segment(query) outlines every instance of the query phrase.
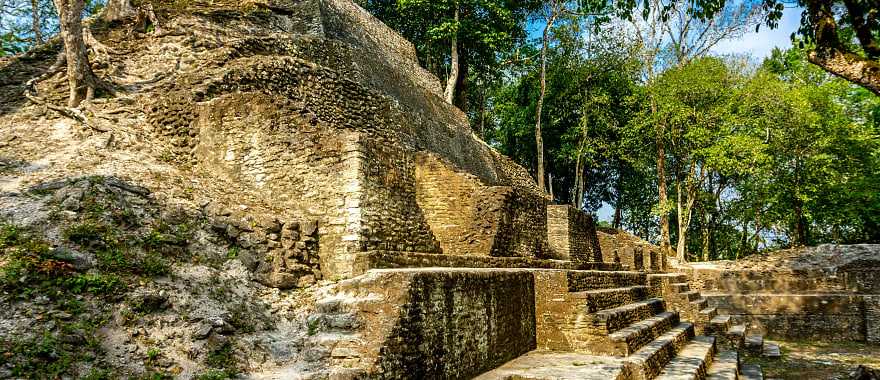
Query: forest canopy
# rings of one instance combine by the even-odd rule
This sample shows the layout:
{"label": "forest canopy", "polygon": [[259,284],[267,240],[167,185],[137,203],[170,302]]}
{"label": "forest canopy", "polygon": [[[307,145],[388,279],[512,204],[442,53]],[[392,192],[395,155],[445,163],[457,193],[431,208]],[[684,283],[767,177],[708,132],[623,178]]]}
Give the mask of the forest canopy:
{"label": "forest canopy", "polygon": [[[715,45],[779,21],[783,10],[781,3],[740,1],[697,2],[699,9],[688,6],[689,2],[648,1],[629,4],[577,2],[466,2],[370,1],[361,4],[414,42],[424,64],[442,80],[451,80],[450,34],[432,33],[438,29],[459,32],[457,64],[469,67],[457,76],[456,104],[469,115],[474,132],[530,170],[556,203],[568,203],[594,213],[602,207],[614,209],[609,224],[657,243],[686,260],[733,259],[759,251],[799,245],[880,242],[880,101],[873,88],[821,65],[816,58],[826,47],[816,32],[815,3],[799,2],[804,19],[790,49],[775,49],[768,58],[712,55]],[[854,10],[840,7],[835,32],[851,52],[868,61],[877,57],[860,45]],[[476,17],[495,17],[505,23],[471,20]],[[436,18],[413,17],[413,11],[427,12]],[[862,20],[869,28],[876,28],[876,19]],[[461,7],[456,22],[454,7]]]}

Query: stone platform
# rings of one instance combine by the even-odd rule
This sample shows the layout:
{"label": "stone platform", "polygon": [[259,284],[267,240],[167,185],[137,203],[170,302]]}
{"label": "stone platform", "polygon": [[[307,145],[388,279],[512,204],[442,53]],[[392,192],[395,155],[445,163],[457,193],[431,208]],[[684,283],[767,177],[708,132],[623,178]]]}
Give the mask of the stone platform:
{"label": "stone platform", "polygon": [[[405,268],[401,269],[373,269],[358,277],[343,281],[317,302],[316,313],[308,319],[317,332],[311,339],[311,356],[326,357],[338,378],[538,379],[619,379],[686,378],[701,379],[710,374],[719,379],[735,379],[738,372],[736,350],[742,342],[729,331],[746,331],[732,328],[727,318],[716,324],[687,318],[686,306],[666,300],[681,299],[686,301],[693,296],[681,274],[648,274],[644,272],[525,268]],[[696,326],[714,336],[695,335]],[[724,352],[715,366],[715,355]],[[705,317],[717,317],[712,309]]]}
{"label": "stone platform", "polygon": [[540,379],[576,380],[591,379],[611,380],[626,379],[625,367],[622,359],[605,356],[599,356],[569,352],[533,351],[509,362],[498,368],[478,376],[474,380]]}

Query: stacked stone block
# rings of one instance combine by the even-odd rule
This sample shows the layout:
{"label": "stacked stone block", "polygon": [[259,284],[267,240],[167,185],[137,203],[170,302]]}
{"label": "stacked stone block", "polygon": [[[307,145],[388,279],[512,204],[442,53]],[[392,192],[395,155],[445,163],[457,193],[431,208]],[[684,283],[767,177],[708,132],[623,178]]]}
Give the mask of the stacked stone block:
{"label": "stacked stone block", "polygon": [[555,258],[569,260],[580,263],[602,261],[602,254],[596,234],[595,223],[591,215],[567,205],[547,205],[547,232],[549,244]]}

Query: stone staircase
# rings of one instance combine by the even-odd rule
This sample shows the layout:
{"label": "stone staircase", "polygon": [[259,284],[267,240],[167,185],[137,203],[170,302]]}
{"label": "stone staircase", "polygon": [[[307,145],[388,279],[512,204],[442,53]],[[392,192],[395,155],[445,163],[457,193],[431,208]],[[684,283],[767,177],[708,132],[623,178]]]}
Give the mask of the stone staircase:
{"label": "stone staircase", "polygon": [[[523,366],[515,360],[500,368],[480,376],[480,380],[504,380],[522,378],[535,379],[619,379],[623,380],[664,379],[760,379],[761,369],[750,367],[748,371],[741,371],[739,351],[745,344],[746,325],[733,325],[729,315],[718,315],[716,308],[707,307],[707,301],[696,291],[691,290],[686,275],[673,273],[669,274],[649,274],[639,283],[633,283],[631,277],[624,281],[599,281],[595,284],[572,280],[569,296],[582,309],[573,315],[568,340],[573,343],[571,352],[593,355],[586,359],[594,366],[563,376],[551,375],[542,368]],[[617,364],[620,371],[611,376],[606,372],[594,372],[594,368],[603,368]],[[542,351],[536,351],[528,357],[533,363]],[[607,277],[616,272],[606,272]]]}

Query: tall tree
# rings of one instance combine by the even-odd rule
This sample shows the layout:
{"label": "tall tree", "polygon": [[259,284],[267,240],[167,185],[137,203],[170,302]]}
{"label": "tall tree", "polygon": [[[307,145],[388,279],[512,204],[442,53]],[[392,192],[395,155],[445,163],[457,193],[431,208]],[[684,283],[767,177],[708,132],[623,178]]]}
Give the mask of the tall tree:
{"label": "tall tree", "polygon": [[[641,49],[641,53],[644,63],[644,80],[649,87],[658,74],[670,67],[685,65],[692,60],[707,55],[712,48],[722,41],[738,37],[758,22],[758,8],[753,2],[738,0],[730,0],[723,4],[717,12],[707,15],[694,12],[693,3],[685,0],[649,0],[634,6],[631,13],[623,13],[621,23],[628,27],[630,37]],[[656,210],[659,215],[661,236],[660,241],[661,250],[672,255],[669,213],[674,209],[668,200],[669,192],[667,181],[667,147],[663,137],[667,132],[667,126],[661,123],[656,125],[654,132],[655,139],[658,204]],[[650,110],[653,114],[657,109],[656,99],[649,93]]]}
{"label": "tall tree", "polygon": [[76,107],[84,100],[91,100],[99,84],[98,79],[92,71],[83,35],[82,15],[85,4],[84,0],[53,0],[60,20],[60,33],[64,44],[70,95],[68,101],[68,106],[72,108]]}
{"label": "tall tree", "polygon": [[416,46],[422,64],[439,78],[445,78],[444,98],[466,112],[471,93],[469,84],[472,78],[490,78],[503,69],[499,57],[524,42],[526,34],[525,29],[526,15],[539,7],[540,1],[532,0],[359,0],[362,6],[388,25],[399,32]]}

